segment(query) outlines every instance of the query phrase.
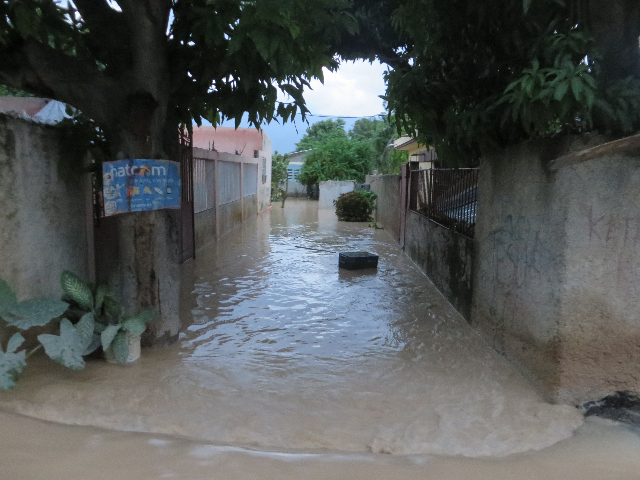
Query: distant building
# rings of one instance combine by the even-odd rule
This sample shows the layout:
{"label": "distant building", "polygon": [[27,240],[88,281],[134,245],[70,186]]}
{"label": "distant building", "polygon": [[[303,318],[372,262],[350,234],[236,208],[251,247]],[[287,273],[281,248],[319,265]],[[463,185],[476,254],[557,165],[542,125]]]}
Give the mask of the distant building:
{"label": "distant building", "polygon": [[298,180],[298,176],[308,154],[312,149],[290,153],[288,157],[289,163],[287,167],[288,180],[287,196],[305,196],[307,193],[306,185],[301,184]]}
{"label": "distant building", "polygon": [[243,128],[203,126],[193,128],[193,146],[202,149],[235,154],[251,157],[256,157],[255,151],[261,151],[268,153],[271,157],[272,149],[272,142],[264,130],[259,130],[255,128]]}
{"label": "distant building", "polygon": [[403,136],[394,141],[394,149],[402,151],[407,151],[409,155],[409,162],[420,162],[420,170],[435,168],[438,166],[438,157],[434,147],[430,147],[419,144],[416,139],[407,136]]}
{"label": "distant building", "polygon": [[260,169],[262,184],[268,184],[270,189],[272,156],[273,146],[271,140],[264,130],[259,130],[255,128],[243,128],[203,126],[193,128],[193,147],[208,150],[227,153],[260,159]]}

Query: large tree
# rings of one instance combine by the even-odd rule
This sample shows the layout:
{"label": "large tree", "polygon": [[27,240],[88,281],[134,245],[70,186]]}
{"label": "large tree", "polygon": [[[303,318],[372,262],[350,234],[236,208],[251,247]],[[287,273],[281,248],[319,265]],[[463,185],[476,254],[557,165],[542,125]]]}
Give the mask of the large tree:
{"label": "large tree", "polygon": [[378,119],[362,118],[357,120],[349,134],[349,139],[363,141],[371,143],[375,160],[374,167],[379,174],[399,174],[401,169],[401,164],[408,161],[408,156],[407,152],[397,151],[393,146],[393,140],[398,139],[398,133],[395,122],[395,116],[391,115]]}
{"label": "large tree", "polygon": [[329,138],[315,148],[307,155],[298,177],[300,183],[310,186],[326,180],[354,180],[358,182],[364,182],[366,176],[374,166],[374,153],[371,142],[363,140],[352,140],[346,136]]}
{"label": "large tree", "polygon": [[[334,57],[343,34],[354,33],[358,24],[348,10],[349,0],[315,0],[311,2],[292,0],[73,0],[64,3],[51,0],[0,0],[0,84],[73,105],[99,126],[108,142],[111,158],[175,158],[179,125],[206,118],[215,123],[222,118],[235,118],[238,123],[245,112],[255,124],[280,116],[285,122],[298,112],[305,113],[302,91],[311,78],[322,78],[322,67],[333,69],[338,65]],[[158,211],[118,216],[102,221],[102,231],[107,238],[98,254],[99,279],[110,281],[129,310],[149,305],[158,309],[162,318],[152,334],[153,338],[175,338],[179,273],[176,260],[177,218],[172,211]],[[277,103],[278,87],[293,99],[290,103]]]}
{"label": "large tree", "polygon": [[335,119],[330,118],[328,119],[319,121],[309,126],[306,130],[305,134],[296,145],[297,151],[301,151],[308,150],[319,147],[331,139],[339,138],[343,139],[347,137],[347,134],[344,128],[346,123],[343,119],[339,118]]}
{"label": "large tree", "polygon": [[392,67],[386,77],[388,106],[408,132],[416,132],[421,143],[435,145],[445,161],[468,161],[480,155],[484,148],[512,143],[533,137],[570,132],[598,131],[614,135],[625,135],[640,129],[640,1],[631,0],[360,0],[356,11],[363,29],[358,36],[350,39],[343,50],[345,56],[370,56],[372,51]]}

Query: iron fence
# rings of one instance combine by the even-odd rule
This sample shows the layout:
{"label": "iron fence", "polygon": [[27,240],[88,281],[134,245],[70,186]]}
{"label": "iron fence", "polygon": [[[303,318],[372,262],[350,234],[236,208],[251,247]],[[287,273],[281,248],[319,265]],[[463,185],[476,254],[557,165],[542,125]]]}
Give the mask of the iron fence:
{"label": "iron fence", "polygon": [[199,213],[214,208],[214,161],[202,158],[193,158],[193,184],[194,206],[194,213]]}
{"label": "iron fence", "polygon": [[415,170],[411,172],[411,188],[410,209],[424,215],[443,226],[467,237],[473,238],[476,218],[478,173],[478,168],[460,168],[458,169],[441,169]]}

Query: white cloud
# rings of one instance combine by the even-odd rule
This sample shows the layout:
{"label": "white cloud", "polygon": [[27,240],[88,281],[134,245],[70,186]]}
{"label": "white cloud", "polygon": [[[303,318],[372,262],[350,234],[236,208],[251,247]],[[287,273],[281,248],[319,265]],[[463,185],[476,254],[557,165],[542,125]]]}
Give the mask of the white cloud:
{"label": "white cloud", "polygon": [[377,62],[371,64],[365,61],[343,62],[337,72],[324,71],[324,85],[316,80],[311,82],[312,89],[306,89],[304,95],[307,105],[311,113],[321,115],[346,116],[371,116],[384,112],[383,101],[378,97],[386,92],[383,76],[386,67]]}

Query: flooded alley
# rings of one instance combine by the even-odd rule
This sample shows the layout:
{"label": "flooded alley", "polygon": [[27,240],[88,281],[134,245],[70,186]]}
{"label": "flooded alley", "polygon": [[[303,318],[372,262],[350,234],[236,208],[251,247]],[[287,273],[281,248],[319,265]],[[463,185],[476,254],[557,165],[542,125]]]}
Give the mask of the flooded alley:
{"label": "flooded alley", "polygon": [[[197,260],[183,266],[185,314],[191,320],[173,347],[145,350],[138,362],[124,367],[93,359],[82,372],[71,372],[45,358],[35,359],[15,391],[0,393],[0,446],[3,456],[0,479],[293,479],[529,479],[632,480],[640,478],[640,430],[599,419],[586,419],[572,406],[547,404],[527,381],[481,339],[385,232],[367,224],[338,222],[332,210],[318,210],[317,202],[289,199],[283,210],[278,203],[253,224],[234,231],[198,253]],[[379,255],[378,271],[339,271],[338,252],[363,249]]]}

